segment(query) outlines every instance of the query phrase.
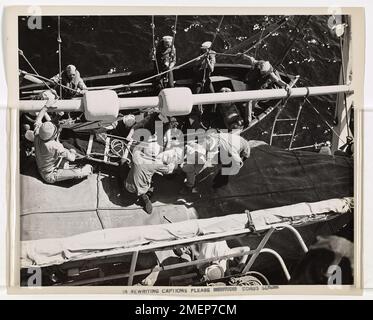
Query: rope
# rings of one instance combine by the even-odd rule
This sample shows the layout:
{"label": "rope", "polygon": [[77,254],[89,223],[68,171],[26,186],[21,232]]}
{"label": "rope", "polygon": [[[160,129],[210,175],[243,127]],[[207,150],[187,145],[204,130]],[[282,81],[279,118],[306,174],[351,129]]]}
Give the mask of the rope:
{"label": "rope", "polygon": [[153,59],[155,62],[156,67],[157,71],[157,73],[159,73],[159,69],[158,62],[156,57],[156,53],[155,36],[155,30],[154,15],[152,15],[152,23],[151,21],[152,35],[153,51]]}
{"label": "rope", "polygon": [[252,49],[254,48],[260,43],[270,36],[276,31],[281,28],[284,24],[288,22],[288,18],[283,18],[286,20],[284,21],[273,30],[271,31],[262,38],[261,39],[261,40],[257,42],[248,49],[243,52],[243,53],[247,53],[248,52]]}
{"label": "rope", "polygon": [[174,46],[176,36],[177,30],[177,25],[178,17],[176,14],[175,18],[175,22],[174,25],[172,29],[173,37],[171,48],[175,47]]}
{"label": "rope", "polygon": [[221,26],[224,19],[224,16],[222,16],[219,23],[213,38],[211,48],[214,43],[216,39],[218,34],[220,31]]}
{"label": "rope", "polygon": [[[43,80],[44,80],[51,83],[56,83],[50,79],[47,78],[40,75],[36,73],[37,74],[27,73],[26,71],[26,74],[36,77],[42,80],[45,84],[50,90],[54,90],[50,88]],[[78,93],[78,90],[71,88],[70,88],[66,86],[61,84],[62,85],[58,84],[57,82],[57,85],[59,85],[63,88],[66,88],[67,89],[75,92]]]}
{"label": "rope", "polygon": [[[29,61],[24,54],[22,50],[18,49],[19,54],[21,55],[33,71],[36,74],[25,73],[36,77],[39,77],[47,88],[52,91],[52,90],[54,91],[44,80],[50,81],[52,80],[43,77],[39,75],[39,74]],[[61,98],[58,95],[57,94],[57,99]]]}
{"label": "rope", "polygon": [[60,16],[58,16],[58,34],[57,38],[58,46],[59,64],[59,86],[60,84],[59,91],[61,98],[62,96],[62,86],[61,88],[62,82],[62,60],[61,45],[62,41],[60,31]]}
{"label": "rope", "polygon": [[[283,63],[284,60],[289,53],[291,48],[297,39],[300,34],[300,30],[301,28],[298,28],[298,27],[303,19],[301,18],[300,18],[297,24],[293,29],[293,31],[298,30],[297,34],[296,34],[290,42],[286,49],[284,51],[284,55],[283,53],[282,58],[275,63],[275,67]],[[302,29],[305,27],[310,20],[312,16],[308,16],[307,19],[302,26]]]}
{"label": "rope", "polygon": [[171,71],[179,69],[197,60],[198,60],[204,56],[206,54],[203,54],[195,58],[183,63],[183,64],[176,66],[175,67],[165,71],[159,73],[149,77],[139,80],[135,82],[130,83],[129,85],[133,85],[138,84],[143,82],[154,78],[167,73]]}
{"label": "rope", "polygon": [[320,117],[325,123],[339,139],[341,142],[345,143],[345,142],[340,136],[328,122],[321,114],[311,103],[308,98],[304,99],[311,105],[313,109]]}
{"label": "rope", "polygon": [[[344,61],[343,46],[342,37],[340,37],[340,45],[341,55],[342,73],[342,84],[345,84],[345,68]],[[346,93],[343,93],[344,99],[344,107],[346,115],[347,131],[347,135],[350,136],[350,121],[348,113],[347,104],[347,97]]]}

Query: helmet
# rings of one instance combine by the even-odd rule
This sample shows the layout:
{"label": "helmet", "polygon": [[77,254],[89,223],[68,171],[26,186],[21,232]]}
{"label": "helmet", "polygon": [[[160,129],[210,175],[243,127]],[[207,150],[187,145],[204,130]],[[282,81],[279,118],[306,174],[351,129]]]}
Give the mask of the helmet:
{"label": "helmet", "polygon": [[232,92],[232,90],[230,88],[224,87],[220,89],[220,92]]}
{"label": "helmet", "polygon": [[207,41],[201,44],[201,49],[210,49],[212,45],[212,42],[211,41]]}
{"label": "helmet", "polygon": [[67,65],[65,70],[71,72],[76,72],[76,67],[73,65]]}
{"label": "helmet", "polygon": [[56,136],[57,132],[57,128],[52,122],[48,121],[42,124],[39,129],[39,136],[41,140],[46,141],[50,140]]}
{"label": "helmet", "polygon": [[223,267],[218,263],[213,263],[205,269],[205,274],[206,280],[211,281],[223,278],[225,273]]}
{"label": "helmet", "polygon": [[136,119],[134,115],[132,114],[127,114],[129,115],[125,115],[122,119],[123,122],[125,126],[130,128],[131,127],[136,123]]}
{"label": "helmet", "polygon": [[267,61],[260,61],[259,64],[260,71],[263,73],[267,73],[271,71],[271,64]]}

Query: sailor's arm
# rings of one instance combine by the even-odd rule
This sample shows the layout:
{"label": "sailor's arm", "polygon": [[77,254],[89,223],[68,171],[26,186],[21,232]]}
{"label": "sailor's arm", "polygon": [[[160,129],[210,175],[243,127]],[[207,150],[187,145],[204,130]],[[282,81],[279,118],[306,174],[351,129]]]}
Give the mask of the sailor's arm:
{"label": "sailor's arm", "polygon": [[289,89],[287,88],[289,87],[287,83],[282,80],[281,77],[274,72],[272,71],[269,75],[273,81],[283,88]]}
{"label": "sailor's arm", "polygon": [[247,61],[248,59],[249,65],[253,66],[258,62],[255,58],[244,53],[241,53],[240,56],[246,59]]}

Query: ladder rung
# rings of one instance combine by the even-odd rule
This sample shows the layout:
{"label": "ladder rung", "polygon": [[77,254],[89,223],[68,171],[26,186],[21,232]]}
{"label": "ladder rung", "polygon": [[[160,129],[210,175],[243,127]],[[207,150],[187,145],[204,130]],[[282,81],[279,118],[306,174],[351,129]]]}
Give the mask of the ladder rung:
{"label": "ladder rung", "polygon": [[271,136],[292,136],[292,133],[288,133],[290,134],[274,134]]}
{"label": "ladder rung", "polygon": [[294,118],[291,118],[287,119],[278,119],[275,121],[295,121],[298,119]]}

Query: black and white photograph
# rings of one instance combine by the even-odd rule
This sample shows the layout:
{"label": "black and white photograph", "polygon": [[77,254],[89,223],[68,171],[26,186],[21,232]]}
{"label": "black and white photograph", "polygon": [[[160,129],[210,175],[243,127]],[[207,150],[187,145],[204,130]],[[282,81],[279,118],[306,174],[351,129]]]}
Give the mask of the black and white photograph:
{"label": "black and white photograph", "polygon": [[162,293],[162,287],[173,293],[260,293],[261,288],[275,289],[284,286],[323,285],[327,288],[338,286],[356,287],[355,241],[356,237],[355,186],[356,142],[356,109],[361,107],[355,97],[353,61],[354,25],[350,15],[336,11],[319,15],[295,14],[244,15],[240,13],[223,15],[187,14],[163,15],[158,11],[153,14],[131,15],[41,15],[19,15],[17,40],[18,70],[18,136],[17,157],[19,196],[19,269],[14,271],[21,287],[103,286],[136,288],[137,292]]}

